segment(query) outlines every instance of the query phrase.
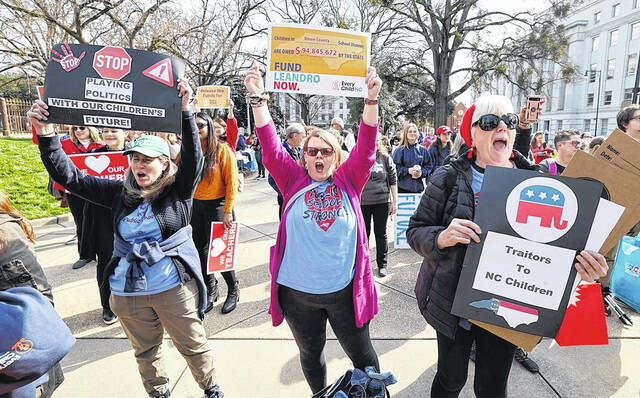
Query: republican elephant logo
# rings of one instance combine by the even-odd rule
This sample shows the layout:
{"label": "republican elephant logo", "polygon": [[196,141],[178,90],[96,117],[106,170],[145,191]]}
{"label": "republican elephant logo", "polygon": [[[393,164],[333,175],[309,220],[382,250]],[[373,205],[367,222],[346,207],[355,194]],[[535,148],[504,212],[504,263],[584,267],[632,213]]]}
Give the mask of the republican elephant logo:
{"label": "republican elephant logo", "polygon": [[506,214],[508,222],[515,232],[523,238],[543,243],[550,242],[556,240],[568,232],[575,222],[578,211],[578,202],[576,196],[570,188],[559,180],[547,177],[534,177],[523,181],[512,190],[507,199],[506,208]]}
{"label": "republican elephant logo", "polygon": [[559,190],[547,186],[537,185],[533,185],[524,188],[521,192],[516,218],[517,223],[527,224],[530,217],[535,217],[540,219],[539,226],[546,228],[550,228],[553,222],[554,229],[563,230],[567,228],[568,221],[562,219],[565,201],[564,195]]}

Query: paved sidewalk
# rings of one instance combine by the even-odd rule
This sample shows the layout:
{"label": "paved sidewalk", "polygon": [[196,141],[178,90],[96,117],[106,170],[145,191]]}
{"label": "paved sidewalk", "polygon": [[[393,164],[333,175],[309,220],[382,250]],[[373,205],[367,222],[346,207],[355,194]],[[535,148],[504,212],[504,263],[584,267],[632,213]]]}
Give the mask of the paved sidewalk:
{"label": "paved sidewalk", "polygon": [[[269,298],[268,248],[275,243],[278,221],[275,194],[265,181],[251,178],[246,181],[245,191],[239,194],[236,209],[238,219],[241,224],[238,274],[241,290],[240,301],[236,310],[224,316],[219,311],[227,292],[223,282],[221,298],[205,320],[205,326],[216,355],[219,381],[227,398],[244,398],[309,397],[310,393],[300,369],[297,347],[286,324],[273,328],[267,311]],[[76,345],[63,361],[66,380],[53,396],[58,398],[115,397],[145,397],[131,347],[118,323],[108,327],[103,324],[95,276],[95,263],[73,271],[70,266],[77,258],[76,247],[63,245],[74,233],[74,225],[67,223],[38,227],[37,255],[54,289],[56,308],[77,338]],[[610,339],[607,347],[560,348],[551,340],[545,339],[531,354],[540,366],[540,374],[531,374],[515,362],[512,368],[509,389],[510,397],[640,397],[640,316],[629,310],[635,325],[627,328],[614,317],[608,318]],[[392,371],[399,382],[389,389],[394,397],[428,397],[431,383],[436,369],[437,347],[434,330],[428,326],[418,311],[413,289],[421,258],[411,251],[390,248],[390,274],[384,279],[376,278],[381,313],[371,322],[371,334],[384,371]],[[198,398],[203,397],[185,363],[169,339],[165,336],[165,361],[176,398]],[[329,379],[333,380],[352,366],[331,332],[326,351]],[[470,379],[461,396],[473,398],[472,377],[474,364],[470,364]]]}

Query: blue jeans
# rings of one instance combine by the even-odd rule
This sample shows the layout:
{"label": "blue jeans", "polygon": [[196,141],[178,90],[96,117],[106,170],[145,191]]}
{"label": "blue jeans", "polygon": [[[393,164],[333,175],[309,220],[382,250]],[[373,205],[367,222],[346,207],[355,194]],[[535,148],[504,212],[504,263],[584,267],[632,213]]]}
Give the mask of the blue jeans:
{"label": "blue jeans", "polygon": [[327,294],[311,294],[295,290],[279,284],[279,303],[300,351],[300,361],[304,375],[313,393],[320,391],[327,385],[326,363],[323,352],[326,341],[326,324],[328,320],[341,346],[351,360],[354,367],[363,370],[368,366],[373,366],[379,372],[379,364],[377,356],[370,339],[368,322],[361,328],[356,328],[353,300],[353,281],[348,286],[339,291]]}
{"label": "blue jeans", "polygon": [[472,344],[475,340],[476,346],[476,353],[474,387],[474,391],[477,398],[501,398],[507,396],[507,383],[516,348],[513,344],[475,325],[471,325],[471,330],[467,330],[461,327],[457,328],[455,339],[450,339],[437,331],[438,351],[438,357],[437,372],[432,384],[431,398],[453,398],[458,397],[467,380],[469,356]]}

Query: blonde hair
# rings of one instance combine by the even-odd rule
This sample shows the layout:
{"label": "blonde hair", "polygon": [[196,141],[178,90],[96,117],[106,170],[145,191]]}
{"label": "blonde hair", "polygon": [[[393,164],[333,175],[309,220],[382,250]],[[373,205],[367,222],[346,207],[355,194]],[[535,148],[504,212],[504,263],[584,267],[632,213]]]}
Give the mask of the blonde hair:
{"label": "blonde hair", "polygon": [[[94,127],[90,126],[78,126],[87,128],[90,134],[90,138],[91,142],[95,143],[99,143],[100,142],[100,138],[98,129]],[[79,141],[76,136],[75,133],[73,126],[69,127],[69,136],[71,141],[76,145],[78,145]]]}
{"label": "blonde hair", "polygon": [[[0,214],[7,214],[12,217],[16,219],[19,225],[25,234],[28,240],[35,243],[35,234],[31,225],[27,219],[25,219],[19,211],[13,204],[6,193],[0,188]],[[0,229],[0,250],[4,250],[4,249],[8,242],[5,237],[3,232]]]}
{"label": "blonde hair", "polygon": [[[317,128],[307,131],[307,135],[304,141],[302,150],[304,155],[300,157],[299,163],[306,169],[306,163],[304,154],[308,146],[309,140],[313,137],[319,138],[332,147],[334,154],[334,170],[342,164],[343,160],[342,152],[341,147],[335,135],[322,129]],[[332,175],[329,177],[332,178]]]}
{"label": "blonde hair", "polygon": [[404,127],[402,137],[400,142],[400,146],[407,147],[408,147],[409,143],[407,137],[410,128],[414,128],[416,130],[416,134],[418,134],[418,136],[416,139],[416,143],[418,142],[419,138],[419,131],[415,123],[407,123]]}
{"label": "blonde hair", "polygon": [[178,167],[166,156],[163,155],[158,157],[162,162],[168,162],[168,166],[154,182],[149,187],[145,188],[139,186],[136,181],[131,167],[129,167],[125,173],[124,183],[125,195],[125,203],[128,205],[137,205],[142,201],[152,202],[162,194],[165,188],[173,184]]}

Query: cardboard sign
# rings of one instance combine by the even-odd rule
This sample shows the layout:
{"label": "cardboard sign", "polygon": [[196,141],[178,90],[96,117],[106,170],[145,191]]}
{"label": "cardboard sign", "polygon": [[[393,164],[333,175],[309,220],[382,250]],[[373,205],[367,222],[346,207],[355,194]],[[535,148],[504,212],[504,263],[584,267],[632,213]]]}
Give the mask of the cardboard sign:
{"label": "cardboard sign", "polygon": [[268,28],[268,69],[266,75],[266,90],[270,91],[354,97],[365,97],[367,93],[365,82],[366,73],[370,60],[371,34],[341,29],[295,24],[273,24]]}
{"label": "cardboard sign", "polygon": [[208,274],[235,270],[236,264],[238,236],[239,232],[239,227],[237,222],[233,222],[231,227],[226,229],[222,222],[212,222],[211,229],[211,239],[209,247],[207,266]]}
{"label": "cardboard sign", "polygon": [[129,165],[129,156],[122,156],[123,152],[102,152],[100,153],[93,153],[69,155],[69,158],[79,170],[91,176],[104,179],[123,181],[125,173]]}
{"label": "cardboard sign", "polygon": [[461,317],[540,336],[555,337],[561,325],[577,273],[573,266],[576,254],[585,247],[602,190],[602,183],[541,174],[536,172],[496,167],[487,167],[474,220],[483,231],[480,244],[472,242],[466,252],[453,306],[452,313]]}
{"label": "cardboard sign", "polygon": [[407,240],[406,233],[409,223],[410,218],[416,211],[421,200],[422,194],[413,194],[401,193],[397,195],[398,204],[398,208],[394,218],[394,249],[406,249],[410,248]]}
{"label": "cardboard sign", "polygon": [[48,122],[63,124],[110,127],[128,130],[137,130],[181,133],[181,100],[176,93],[175,82],[184,72],[184,62],[179,59],[151,52],[117,47],[71,44],[55,44],[52,50],[54,54],[47,66],[43,98],[49,107]]}
{"label": "cardboard sign", "polygon": [[197,106],[202,109],[213,108],[229,108],[229,104],[230,86],[216,86],[210,85],[208,86],[200,86],[197,90]]}
{"label": "cardboard sign", "polygon": [[597,157],[610,163],[621,169],[640,176],[640,143],[625,133],[621,129],[616,128],[601,145],[595,155]]}
{"label": "cardboard sign", "polygon": [[607,238],[599,251],[603,255],[616,246],[621,238],[640,220],[640,204],[638,200],[638,192],[640,192],[640,180],[638,176],[614,166],[613,163],[604,161],[601,157],[594,157],[582,151],[577,151],[562,175],[577,178],[583,178],[600,182],[605,186],[602,195],[607,199],[625,207],[624,213],[616,226]]}

